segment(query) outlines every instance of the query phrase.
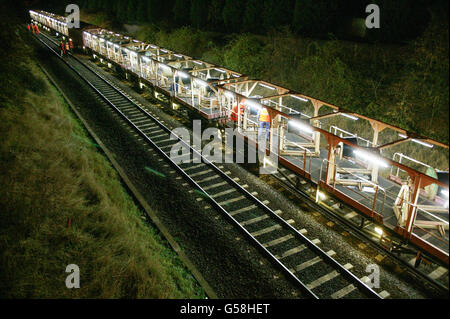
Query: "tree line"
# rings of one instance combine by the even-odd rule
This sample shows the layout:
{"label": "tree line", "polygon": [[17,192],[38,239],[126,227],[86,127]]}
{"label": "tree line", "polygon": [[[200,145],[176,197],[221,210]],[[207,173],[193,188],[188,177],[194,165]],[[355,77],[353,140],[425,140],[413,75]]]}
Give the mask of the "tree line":
{"label": "tree line", "polygon": [[[345,37],[346,21],[353,21],[349,27],[355,27],[354,19],[364,19],[366,2],[351,1],[351,5],[338,0],[281,0],[277,1],[257,0],[187,0],[143,1],[119,0],[112,2],[104,0],[84,0],[81,4],[84,10],[92,11],[90,23],[102,24],[94,19],[107,21],[112,29],[119,30],[121,23],[139,23],[143,25],[136,37],[244,73],[279,84],[363,114],[448,143],[448,108],[449,102],[448,79],[448,2],[444,0],[430,0],[426,6],[421,0],[410,1],[402,0],[371,0],[370,2],[379,4],[381,12],[381,29],[366,33],[365,40],[376,40],[371,45],[360,41],[338,41]],[[64,4],[58,0],[47,0],[58,2],[44,9],[62,14]],[[397,45],[382,43],[387,41],[401,43]],[[59,11],[55,11],[58,4],[62,7]]]}
{"label": "tree line", "polygon": [[380,11],[381,29],[366,29],[364,22],[368,14],[365,9],[368,4],[366,0],[356,0],[352,1],[340,0],[164,0],[118,0],[114,1],[104,0],[83,0],[80,5],[87,10],[100,10],[109,14],[122,23],[149,23],[172,29],[184,26],[189,26],[206,31],[229,33],[246,33],[265,34],[274,30],[288,27],[293,33],[304,36],[320,37],[357,38],[380,41],[397,42],[408,40],[417,36],[424,30],[430,18],[427,6],[432,2],[438,2],[444,0],[434,0],[430,1],[422,0],[411,1],[407,0],[372,0],[371,3],[378,4]]}

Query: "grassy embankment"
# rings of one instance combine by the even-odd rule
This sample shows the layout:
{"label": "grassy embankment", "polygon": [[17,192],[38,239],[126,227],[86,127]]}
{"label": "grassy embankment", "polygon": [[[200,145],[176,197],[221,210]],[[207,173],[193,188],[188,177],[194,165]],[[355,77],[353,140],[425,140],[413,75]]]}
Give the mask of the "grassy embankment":
{"label": "grassy embankment", "polygon": [[[29,36],[7,25],[0,27],[2,42],[0,49],[0,139],[0,278],[0,298],[190,298],[203,297],[204,293],[165,241],[160,236],[157,230],[142,220],[142,213],[135,205],[121,184],[118,175],[75,118],[58,92],[48,81],[33,59]],[[76,264],[80,267],[81,289],[67,289],[65,285],[67,264]]]}

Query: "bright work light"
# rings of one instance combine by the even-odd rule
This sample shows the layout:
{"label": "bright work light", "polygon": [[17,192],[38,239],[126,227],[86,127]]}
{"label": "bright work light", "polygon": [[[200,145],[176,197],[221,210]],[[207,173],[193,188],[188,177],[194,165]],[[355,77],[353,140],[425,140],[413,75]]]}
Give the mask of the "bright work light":
{"label": "bright work light", "polygon": [[[433,148],[435,146],[433,145],[416,139],[412,139],[412,141],[418,144],[425,146],[429,148]],[[403,138],[407,138],[407,136],[403,134],[399,134],[399,136]]]}
{"label": "bright work light", "polygon": [[262,108],[260,104],[254,101],[250,100],[246,100],[244,104],[248,106],[257,110],[261,109]]}
{"label": "bright work light", "polygon": [[172,69],[170,67],[164,64],[159,64],[159,66],[162,70],[163,69],[167,71],[169,71]]}
{"label": "bright work light", "polygon": [[195,81],[199,86],[206,87],[208,86],[208,83],[204,81],[199,79],[195,79]]}
{"label": "bright work light", "polygon": [[442,189],[440,193],[444,196],[448,198],[449,196],[449,191],[448,190]]}
{"label": "bright work light", "polygon": [[292,97],[299,100],[304,102],[308,102],[308,100],[304,98],[296,96],[297,95],[291,95],[291,97]]}
{"label": "bright work light", "polygon": [[262,83],[259,83],[259,85],[265,88],[272,89],[270,90],[275,90],[275,88]]}
{"label": "bright work light", "polygon": [[359,150],[354,150],[353,152],[356,156],[361,158],[367,161],[382,167],[388,167],[388,164],[384,161],[374,154],[373,154]]}
{"label": "bright work light", "polygon": [[235,94],[231,92],[227,91],[225,91],[225,96],[227,96],[229,98],[234,98],[235,96]]}
{"label": "bright work light", "polygon": [[377,227],[375,227],[375,232],[377,233],[381,236],[383,234],[383,230],[381,228]]}
{"label": "bright work light", "polygon": [[358,118],[354,116],[344,113],[341,113],[343,116],[353,120],[358,120]]}
{"label": "bright work light", "polygon": [[189,75],[184,72],[180,71],[178,71],[178,75],[183,78],[189,78]]}
{"label": "bright work light", "polygon": [[314,132],[311,126],[308,125],[294,120],[290,120],[289,123],[293,127],[305,132],[309,133],[313,133]]}

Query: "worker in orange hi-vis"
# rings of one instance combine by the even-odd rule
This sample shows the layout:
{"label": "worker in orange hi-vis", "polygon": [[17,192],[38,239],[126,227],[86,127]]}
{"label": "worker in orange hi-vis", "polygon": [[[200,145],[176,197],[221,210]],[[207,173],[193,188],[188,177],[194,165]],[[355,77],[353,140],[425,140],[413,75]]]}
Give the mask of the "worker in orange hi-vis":
{"label": "worker in orange hi-vis", "polygon": [[34,24],[31,24],[32,31],[33,35],[35,32],[35,28]]}
{"label": "worker in orange hi-vis", "polygon": [[265,131],[266,129],[266,140],[269,140],[270,124],[270,116],[268,112],[267,108],[263,108],[259,110],[258,115],[257,117],[259,122],[259,126],[258,139],[260,139],[264,129]]}
{"label": "worker in orange hi-vis", "polygon": [[37,24],[36,27],[36,34],[39,34],[39,28]]}
{"label": "worker in orange hi-vis", "polygon": [[[230,115],[230,120],[233,121],[234,128],[238,127],[238,118],[239,120],[238,111],[238,104],[237,102],[234,106]],[[241,123],[243,120],[243,116],[245,108],[244,103],[245,103],[245,99],[243,99],[239,105],[239,110]]]}
{"label": "worker in orange hi-vis", "polygon": [[72,39],[70,37],[69,42],[69,46],[70,52],[72,52],[74,47]]}
{"label": "worker in orange hi-vis", "polygon": [[29,23],[27,26],[28,31],[31,32],[31,27]]}
{"label": "worker in orange hi-vis", "polygon": [[66,53],[66,47],[63,41],[60,42],[60,47],[61,57],[63,57]]}

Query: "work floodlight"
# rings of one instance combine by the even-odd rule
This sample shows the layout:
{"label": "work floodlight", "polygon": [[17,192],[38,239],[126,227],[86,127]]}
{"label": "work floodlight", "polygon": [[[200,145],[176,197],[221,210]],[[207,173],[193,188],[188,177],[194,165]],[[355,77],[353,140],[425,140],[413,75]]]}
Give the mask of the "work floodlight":
{"label": "work floodlight", "polygon": [[304,98],[294,95],[291,95],[291,97],[292,97],[299,100],[304,102],[308,102],[308,100]]}
{"label": "work floodlight", "polygon": [[229,98],[234,98],[235,96],[235,94],[229,91],[225,91],[224,95],[225,93],[225,97],[226,96]]}
{"label": "work floodlight", "polygon": [[170,67],[164,64],[161,64],[160,62],[159,66],[160,68],[165,70],[169,71],[172,69]]}
{"label": "work floodlight", "polygon": [[[429,148],[433,148],[434,146],[434,145],[421,141],[417,139],[412,139],[412,141],[418,144],[425,146]],[[399,134],[400,137],[404,138],[408,138],[409,137],[403,134]]]}
{"label": "work floodlight", "polygon": [[189,75],[187,73],[180,71],[178,71],[178,75],[183,78],[189,78]]}
{"label": "work floodlight", "polygon": [[343,116],[353,120],[358,120],[358,117],[353,116],[345,113],[341,113]]}
{"label": "work floodlight", "polygon": [[261,83],[258,84],[263,87],[271,90],[275,90],[275,88],[271,86]]}
{"label": "work floodlight", "polygon": [[307,133],[313,133],[314,131],[311,126],[308,125],[295,120],[290,120],[289,123],[290,126],[295,128],[296,129],[303,131]]}
{"label": "work floodlight", "polygon": [[360,150],[354,150],[353,152],[355,156],[356,156],[366,161],[379,166],[384,167],[388,167],[388,164],[376,155],[372,153],[367,152]]}
{"label": "work floodlight", "polygon": [[243,103],[246,105],[251,108],[258,110],[259,110],[263,107],[260,104],[260,103],[250,100],[247,100]]}
{"label": "work floodlight", "polygon": [[207,87],[208,85],[208,83],[204,81],[199,79],[195,79],[196,84],[197,84],[202,87]]}

